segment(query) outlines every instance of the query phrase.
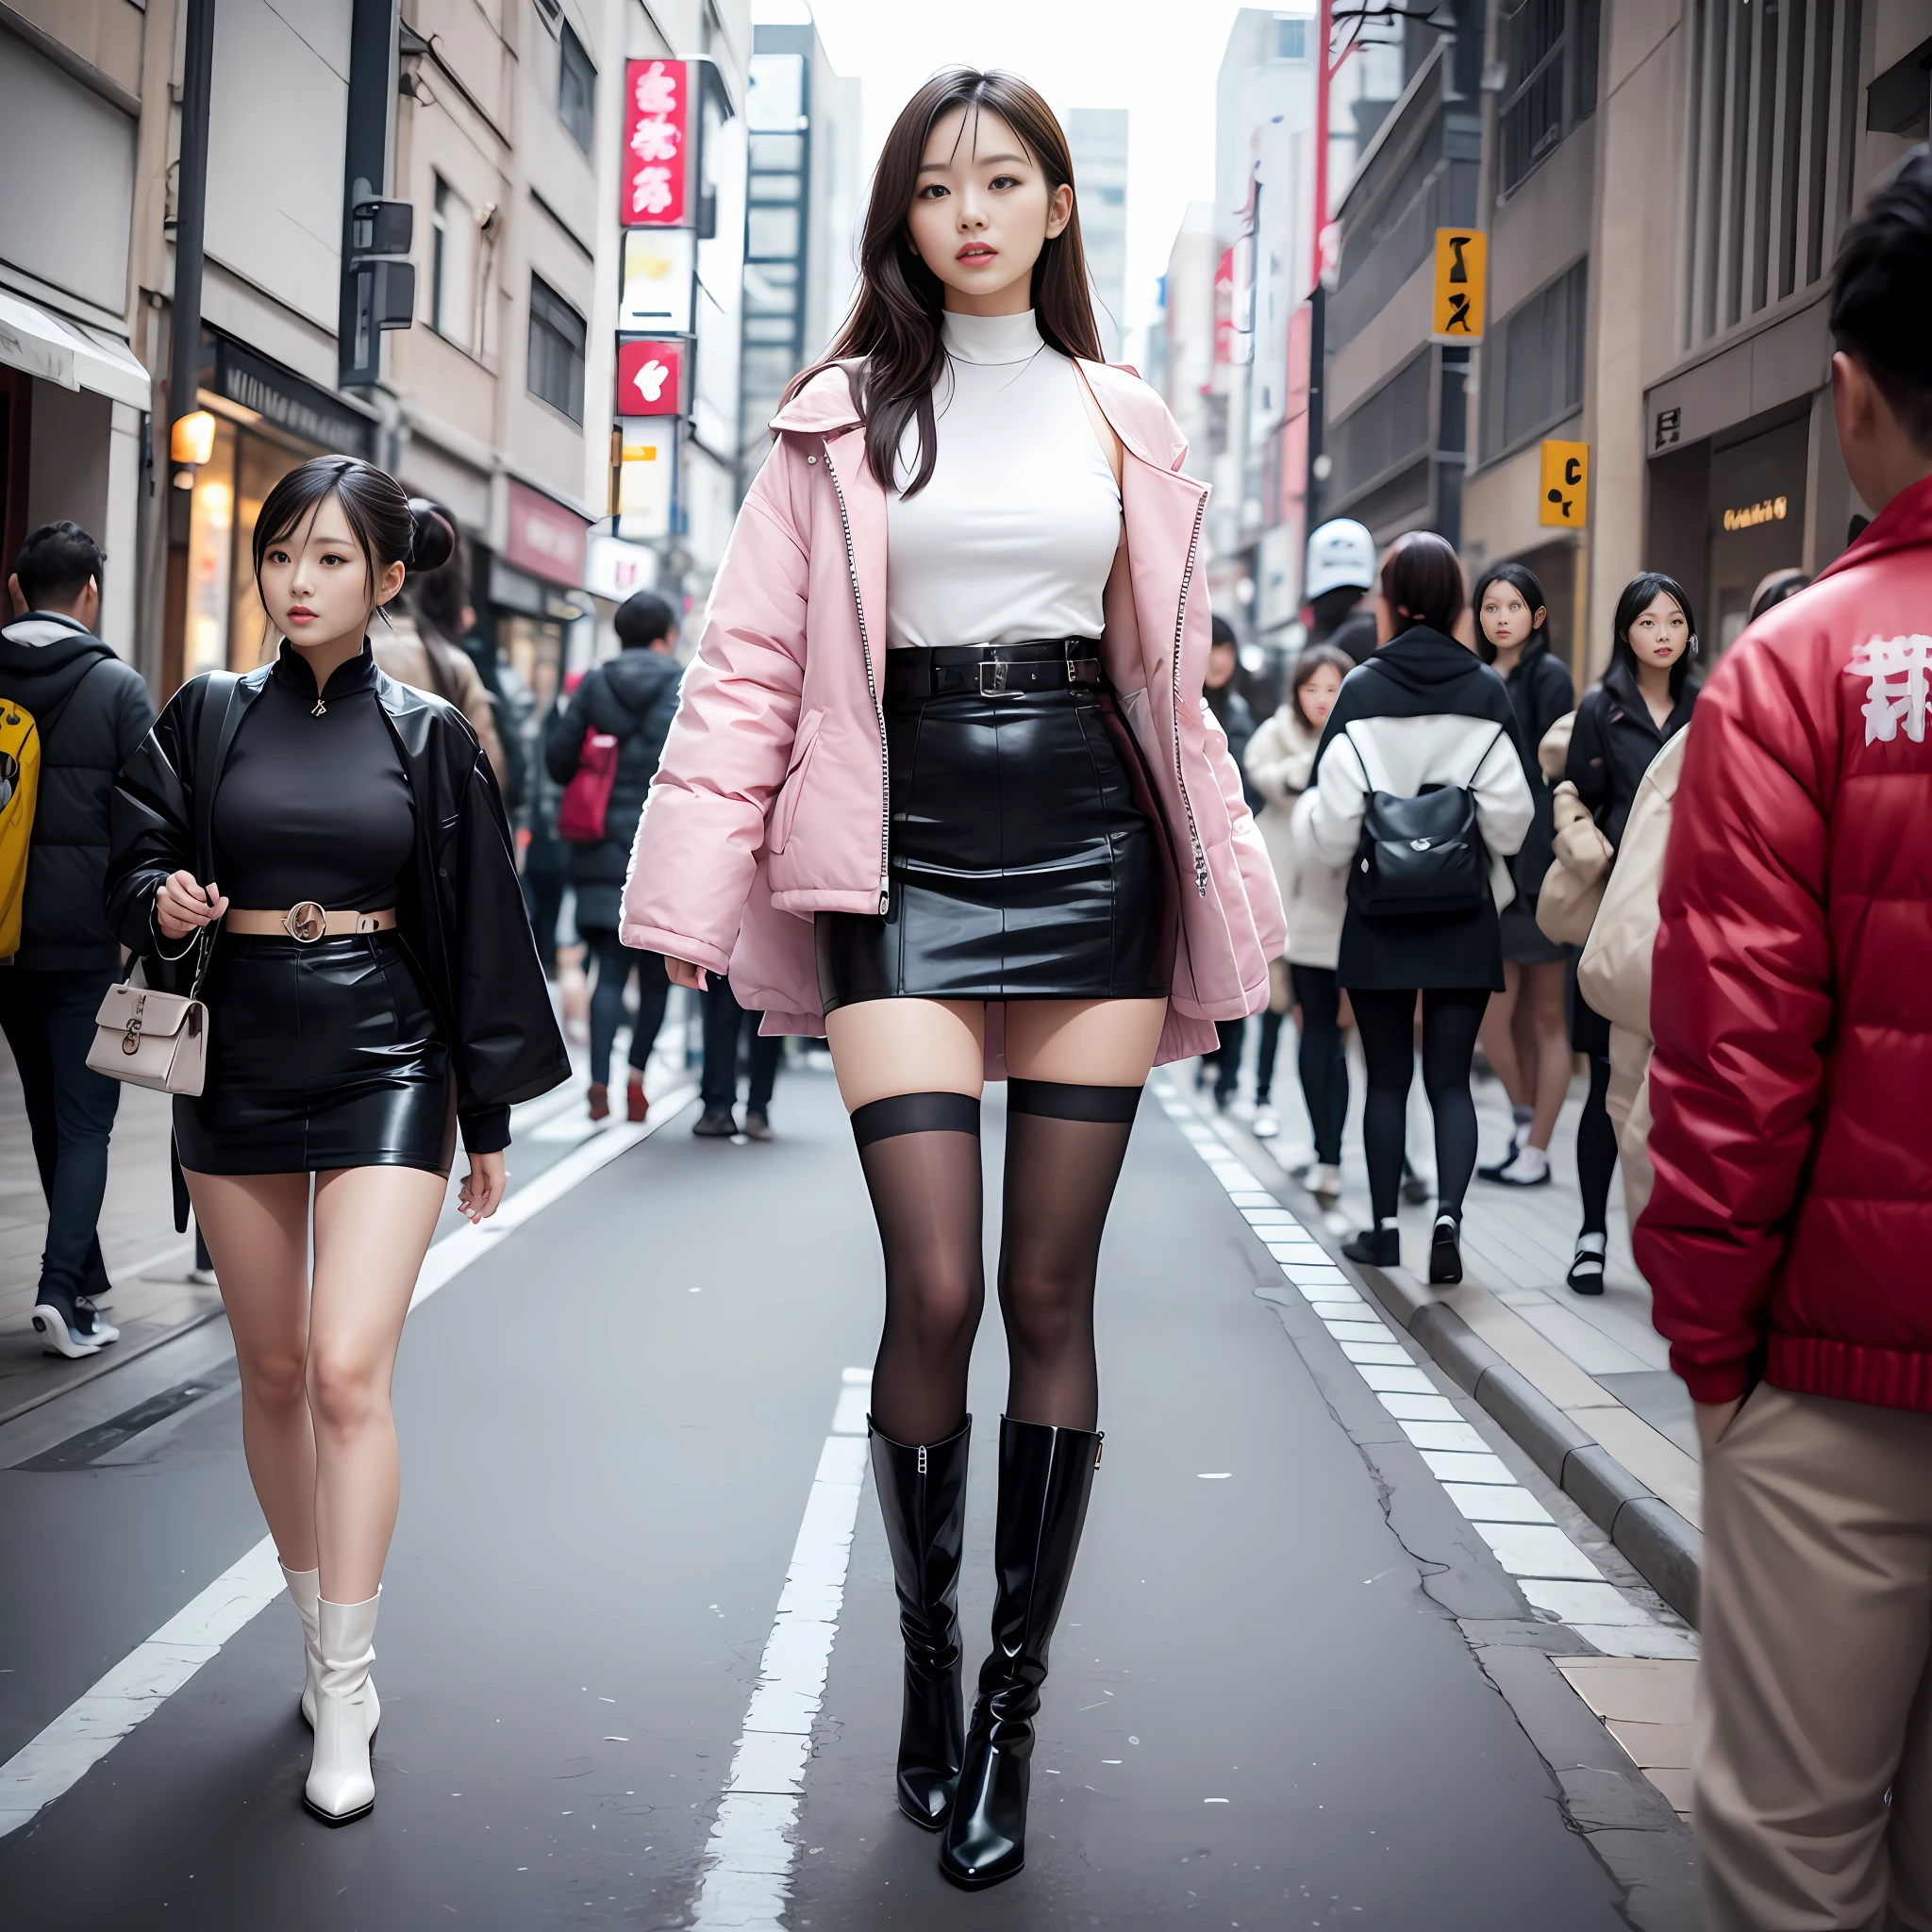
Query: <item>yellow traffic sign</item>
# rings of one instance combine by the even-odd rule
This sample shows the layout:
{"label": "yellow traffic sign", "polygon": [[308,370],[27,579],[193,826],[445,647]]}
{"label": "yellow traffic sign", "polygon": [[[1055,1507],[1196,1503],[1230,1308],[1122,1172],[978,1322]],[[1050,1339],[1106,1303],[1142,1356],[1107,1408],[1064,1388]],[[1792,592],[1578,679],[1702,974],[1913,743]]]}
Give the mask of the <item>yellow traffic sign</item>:
{"label": "yellow traffic sign", "polygon": [[1479,341],[1484,332],[1487,235],[1472,228],[1438,228],[1436,235],[1434,275],[1433,340],[1443,344]]}
{"label": "yellow traffic sign", "polygon": [[1547,527],[1581,528],[1587,524],[1589,452],[1587,442],[1545,440],[1541,445],[1540,524]]}

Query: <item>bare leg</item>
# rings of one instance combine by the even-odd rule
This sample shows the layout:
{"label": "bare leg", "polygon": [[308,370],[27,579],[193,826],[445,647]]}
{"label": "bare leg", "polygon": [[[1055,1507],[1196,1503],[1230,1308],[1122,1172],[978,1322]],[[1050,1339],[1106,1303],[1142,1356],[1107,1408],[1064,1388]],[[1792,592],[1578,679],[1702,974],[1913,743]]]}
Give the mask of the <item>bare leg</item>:
{"label": "bare leg", "polygon": [[1522,1003],[1529,1011],[1535,1043],[1533,1085],[1535,1115],[1528,1140],[1530,1145],[1546,1151],[1558,1115],[1569,1090],[1574,1061],[1565,1012],[1567,969],[1562,961],[1538,963],[1524,969],[1526,978]]}
{"label": "bare leg", "polygon": [[1007,1414],[1015,1421],[1092,1431],[1097,1426],[1098,1392],[1093,1315],[1099,1246],[1139,1102],[1165,1020],[1165,1001],[1014,1002],[1008,1005],[1008,1119],[999,1290],[1011,1369]]}
{"label": "bare leg", "polygon": [[396,1515],[399,1492],[397,1446],[391,1406],[391,1380],[404,1319],[447,1189],[443,1176],[406,1167],[372,1166],[329,1171],[318,1175],[314,1205],[315,1261],[307,1385],[316,1443],[315,1521],[322,1598],[328,1604],[359,1605],[376,1593]]}
{"label": "bare leg", "polygon": [[308,1334],[308,1236],[310,1178],[308,1174],[219,1175],[187,1173],[187,1182],[198,1224],[212,1257],[235,1343],[240,1373],[244,1452],[253,1486],[284,1566],[299,1573],[316,1568],[316,1449],[305,1384]]}
{"label": "bare leg", "polygon": [[1505,960],[1506,989],[1491,995],[1482,1022],[1480,1040],[1485,1055],[1501,1080],[1513,1108],[1533,1105],[1532,1078],[1521,1057],[1519,1037],[1524,969],[1516,960]]}

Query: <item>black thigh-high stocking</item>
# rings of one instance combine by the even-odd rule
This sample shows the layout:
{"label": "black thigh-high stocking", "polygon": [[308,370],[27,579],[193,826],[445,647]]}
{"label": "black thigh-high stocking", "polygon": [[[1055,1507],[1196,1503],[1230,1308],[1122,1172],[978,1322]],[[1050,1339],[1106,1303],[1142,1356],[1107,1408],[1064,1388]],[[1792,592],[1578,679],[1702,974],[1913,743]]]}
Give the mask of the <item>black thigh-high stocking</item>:
{"label": "black thigh-high stocking", "polygon": [[1108,1208],[1126,1150],[1141,1088],[1078,1085],[1014,1078],[1009,1083],[998,1288],[1010,1357],[1008,1416],[1017,1421],[1092,1431],[1097,1427],[1098,1397],[1093,1316],[1098,1254]]}
{"label": "black thigh-high stocking", "polygon": [[1615,1130],[1607,1112],[1607,1096],[1610,1067],[1607,1057],[1591,1055],[1588,1060],[1590,1084],[1577,1130],[1577,1160],[1583,1213],[1582,1232],[1602,1234],[1607,1231],[1608,1196],[1618,1154]]}
{"label": "black thigh-high stocking", "polygon": [[887,1310],[871,1391],[872,1415],[879,1430],[898,1442],[913,1446],[938,1442],[959,1429],[965,1415],[968,1364],[984,1301],[983,1210],[978,1098],[955,1092],[920,1092],[884,1098],[857,1108],[850,1118],[883,1244]]}

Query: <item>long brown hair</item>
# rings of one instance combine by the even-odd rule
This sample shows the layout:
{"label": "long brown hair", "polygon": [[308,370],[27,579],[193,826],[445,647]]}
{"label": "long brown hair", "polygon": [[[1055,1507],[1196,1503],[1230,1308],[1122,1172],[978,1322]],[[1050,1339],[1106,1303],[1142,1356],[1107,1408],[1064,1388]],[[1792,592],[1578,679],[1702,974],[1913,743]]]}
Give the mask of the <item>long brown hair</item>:
{"label": "long brown hair", "polygon": [[[799,375],[787,390],[787,402],[823,370],[849,358],[863,359],[862,385],[854,385],[864,420],[867,465],[884,489],[892,490],[897,453],[908,418],[918,421],[917,460],[905,495],[914,494],[931,479],[938,451],[933,390],[947,363],[941,332],[945,286],[916,252],[907,224],[926,143],[938,120],[962,107],[973,123],[984,111],[1005,120],[1046,178],[1050,198],[1061,185],[1073,186],[1072,160],[1064,132],[1049,105],[1033,87],[1011,74],[958,67],[941,71],[914,92],[887,137],[875,170],[860,246],[860,287],[853,308],[825,358]],[[1047,239],[1031,273],[1031,300],[1040,332],[1047,343],[1068,357],[1099,361],[1103,353],[1092,308],[1076,203],[1060,235]]]}

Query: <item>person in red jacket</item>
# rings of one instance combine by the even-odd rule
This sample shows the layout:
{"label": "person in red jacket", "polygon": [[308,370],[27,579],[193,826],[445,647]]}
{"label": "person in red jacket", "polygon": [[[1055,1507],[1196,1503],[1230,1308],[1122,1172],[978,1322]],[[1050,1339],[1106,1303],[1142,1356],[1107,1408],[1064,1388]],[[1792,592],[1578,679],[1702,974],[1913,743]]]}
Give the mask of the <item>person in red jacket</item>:
{"label": "person in red jacket", "polygon": [[1932,1926],[1932,157],[1922,147],[1879,189],[1845,235],[1834,275],[1832,395],[1843,462],[1874,521],[1815,583],[1752,624],[1708,679],[1690,738],[1663,879],[1654,978],[1653,1196],[1634,1240],[1675,1370],[1693,1397],[1705,1455],[1702,1685],[1694,1739],[1694,1811],[1715,1927]]}

